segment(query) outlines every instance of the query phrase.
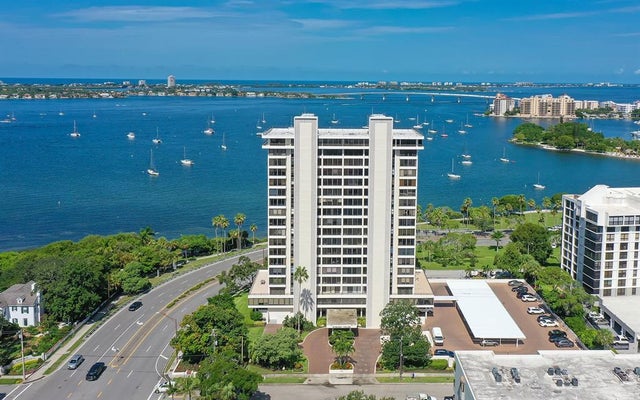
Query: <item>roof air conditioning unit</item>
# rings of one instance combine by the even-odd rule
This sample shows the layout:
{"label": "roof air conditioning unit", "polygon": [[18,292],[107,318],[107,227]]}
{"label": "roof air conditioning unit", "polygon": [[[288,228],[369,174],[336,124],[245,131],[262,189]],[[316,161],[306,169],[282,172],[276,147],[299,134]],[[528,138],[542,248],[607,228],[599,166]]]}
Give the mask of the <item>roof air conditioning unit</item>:
{"label": "roof air conditioning unit", "polygon": [[575,377],[571,379],[571,385],[574,386],[578,386],[578,378]]}

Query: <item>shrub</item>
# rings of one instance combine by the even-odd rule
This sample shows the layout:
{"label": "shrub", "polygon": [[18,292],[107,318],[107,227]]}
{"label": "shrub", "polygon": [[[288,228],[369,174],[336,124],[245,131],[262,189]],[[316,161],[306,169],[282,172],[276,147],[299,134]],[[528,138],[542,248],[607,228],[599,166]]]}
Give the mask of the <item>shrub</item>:
{"label": "shrub", "polygon": [[448,367],[448,360],[440,359],[431,359],[429,363],[429,367],[430,369],[439,370],[446,370]]}
{"label": "shrub", "polygon": [[319,317],[316,322],[318,327],[326,327],[327,320],[326,317]]}
{"label": "shrub", "polygon": [[[25,370],[28,372],[37,369],[41,364],[42,366],[43,360],[39,358],[38,359],[28,360],[30,361],[25,361],[24,366],[25,364]],[[9,375],[21,375],[22,373],[22,363],[17,363],[15,364],[14,364],[9,372]]]}
{"label": "shrub", "polygon": [[301,331],[310,331],[314,329],[313,323],[305,319],[305,318],[301,312],[299,312],[293,315],[285,317],[283,321],[283,326],[291,328],[296,329],[296,331],[299,327]]}
{"label": "shrub", "polygon": [[253,309],[250,313],[250,317],[252,321],[262,321],[263,317],[262,313],[259,311],[255,309]]}

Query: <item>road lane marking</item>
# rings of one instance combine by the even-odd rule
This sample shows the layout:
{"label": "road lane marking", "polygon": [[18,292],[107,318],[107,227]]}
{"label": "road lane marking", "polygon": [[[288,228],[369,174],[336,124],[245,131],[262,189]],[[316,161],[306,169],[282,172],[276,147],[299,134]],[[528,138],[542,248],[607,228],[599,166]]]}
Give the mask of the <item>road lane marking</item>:
{"label": "road lane marking", "polygon": [[157,296],[157,297],[161,297],[166,293],[164,291],[162,292],[160,292]]}
{"label": "road lane marking", "polygon": [[100,398],[102,395],[102,391],[98,393],[97,398]]}
{"label": "road lane marking", "polygon": [[169,325],[168,324],[166,325],[162,328],[162,332],[163,332],[167,329]]}
{"label": "road lane marking", "polygon": [[168,360],[168,357],[167,357],[162,354],[160,354],[159,357],[164,358],[162,359]]}
{"label": "road lane marking", "polygon": [[97,345],[93,350],[94,352],[97,351],[97,350],[100,346],[101,345]]}
{"label": "road lane marking", "polygon": [[118,324],[114,329],[114,330],[118,330],[118,329],[121,325],[122,324]]}
{"label": "road lane marking", "polygon": [[80,386],[82,382],[83,381],[79,381],[77,384],[77,386]]}
{"label": "road lane marking", "polygon": [[73,392],[70,392],[67,397],[68,398],[70,398],[72,396]]}
{"label": "road lane marking", "polygon": [[111,384],[113,379],[112,377],[108,382],[107,385]]}
{"label": "road lane marking", "polygon": [[132,374],[134,371],[135,370],[131,370],[127,376],[128,379]]}
{"label": "road lane marking", "polygon": [[78,369],[74,370],[70,376],[71,377],[72,377],[79,371],[77,370]]}
{"label": "road lane marking", "polygon": [[152,346],[150,345],[145,352],[149,352],[149,350],[150,350]]}
{"label": "road lane marking", "polygon": [[[27,387],[20,391],[14,398],[15,399],[17,399],[23,393],[33,385],[33,383],[30,383]],[[12,391],[14,391],[20,387],[21,386],[19,386],[9,393],[10,394],[14,392]]]}

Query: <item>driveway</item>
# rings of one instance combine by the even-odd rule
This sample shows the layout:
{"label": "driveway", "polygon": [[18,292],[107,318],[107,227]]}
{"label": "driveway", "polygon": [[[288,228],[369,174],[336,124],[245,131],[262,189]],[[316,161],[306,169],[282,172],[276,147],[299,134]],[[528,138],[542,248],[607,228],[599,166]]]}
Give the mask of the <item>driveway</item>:
{"label": "driveway", "polygon": [[[328,341],[329,328],[322,328],[314,331],[307,335],[302,345],[304,353],[308,360],[309,366],[308,374],[328,374],[330,365],[334,362],[335,356]],[[355,367],[354,374],[374,374],[375,370],[376,362],[381,350],[380,341],[380,331],[377,329],[359,329],[359,331],[354,344],[355,350],[351,357]]]}

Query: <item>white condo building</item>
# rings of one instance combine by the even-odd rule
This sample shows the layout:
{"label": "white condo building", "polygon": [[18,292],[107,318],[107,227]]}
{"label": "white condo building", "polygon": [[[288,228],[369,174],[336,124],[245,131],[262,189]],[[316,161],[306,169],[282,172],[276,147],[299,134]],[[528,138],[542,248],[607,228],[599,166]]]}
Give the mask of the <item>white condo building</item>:
{"label": "white condo building", "polygon": [[174,75],[169,75],[167,78],[167,88],[172,88],[176,86],[176,79]]}
{"label": "white condo building", "polygon": [[[342,310],[366,319],[366,327],[379,328],[381,311],[390,300],[406,299],[417,305],[424,315],[433,307],[433,296],[423,271],[415,266],[417,185],[418,175],[418,151],[423,149],[423,136],[413,129],[393,129],[393,118],[382,115],[371,115],[367,127],[358,129],[318,128],[318,117],[312,114],[304,114],[294,118],[294,127],[274,128],[262,134],[264,149],[268,150],[268,269],[260,271],[249,294],[249,307],[262,311],[268,321],[276,323],[299,310],[311,321],[334,311]],[[309,278],[300,284],[294,280],[294,271],[299,266],[306,268]]]}

